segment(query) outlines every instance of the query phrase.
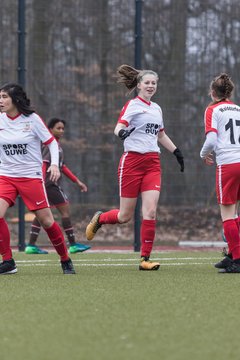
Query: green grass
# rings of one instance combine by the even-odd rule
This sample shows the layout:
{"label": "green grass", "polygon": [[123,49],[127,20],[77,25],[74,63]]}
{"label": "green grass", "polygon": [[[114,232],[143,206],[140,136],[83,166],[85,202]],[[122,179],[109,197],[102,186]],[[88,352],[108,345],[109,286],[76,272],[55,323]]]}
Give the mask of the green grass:
{"label": "green grass", "polygon": [[1,360],[60,360],[64,359],[77,360],[116,360],[120,359],[143,360],[150,359],[175,360],[211,360],[239,359],[240,348],[238,322],[240,311],[240,274],[218,274],[212,264],[221,258],[218,252],[170,252],[166,253],[154,253],[153,258],[160,258],[161,266],[160,270],[155,272],[138,272],[138,254],[86,253],[72,256],[77,275],[63,275],[56,255],[26,255],[18,252],[14,256],[18,266],[18,274],[0,277],[1,328],[0,332],[1,352]]}

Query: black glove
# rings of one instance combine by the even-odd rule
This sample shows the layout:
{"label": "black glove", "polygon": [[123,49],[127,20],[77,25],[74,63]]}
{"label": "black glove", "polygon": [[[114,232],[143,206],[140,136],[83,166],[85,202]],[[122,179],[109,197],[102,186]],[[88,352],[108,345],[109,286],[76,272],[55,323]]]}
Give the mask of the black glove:
{"label": "black glove", "polygon": [[184,172],[184,158],[181,152],[178,148],[176,148],[173,153],[176,156],[177,160],[180,165],[180,171],[183,172]]}
{"label": "black glove", "polygon": [[130,135],[135,129],[135,127],[130,130],[121,129],[118,134],[118,135],[121,140],[125,140],[129,135],[130,137]]}

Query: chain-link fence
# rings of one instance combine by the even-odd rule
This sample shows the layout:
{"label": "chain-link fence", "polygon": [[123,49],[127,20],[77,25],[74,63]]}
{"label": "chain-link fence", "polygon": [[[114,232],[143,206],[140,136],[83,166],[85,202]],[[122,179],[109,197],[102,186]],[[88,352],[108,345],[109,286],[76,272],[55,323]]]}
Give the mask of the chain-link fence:
{"label": "chain-link fence", "polygon": [[[118,205],[117,164],[122,151],[122,143],[112,134],[120,111],[127,99],[125,89],[117,84],[114,77],[117,67],[123,63],[134,65],[135,32],[135,0],[57,0],[26,0],[26,89],[37,111],[45,121],[52,117],[60,117],[67,121],[65,137],[62,143],[65,151],[65,162],[74,173],[89,186],[88,194],[81,194],[71,182],[65,180],[65,187],[71,201],[74,215],[81,209],[81,218],[91,215],[96,208],[106,209]],[[160,78],[158,92],[154,99],[163,109],[166,132],[181,149],[185,155],[186,169],[184,174],[180,173],[175,158],[164,150],[162,151],[163,187],[160,202],[161,206],[192,209],[192,213],[198,208],[216,205],[214,189],[214,170],[204,166],[199,157],[199,152],[204,139],[203,113],[208,101],[208,87],[211,79],[220,72],[228,72],[236,83],[235,100],[239,101],[239,75],[240,59],[238,55],[240,31],[240,3],[236,0],[149,0],[145,0],[143,4],[142,19],[142,67],[152,69],[158,72]],[[0,25],[0,38],[1,42],[0,65],[1,83],[17,79],[17,0],[1,1]]]}

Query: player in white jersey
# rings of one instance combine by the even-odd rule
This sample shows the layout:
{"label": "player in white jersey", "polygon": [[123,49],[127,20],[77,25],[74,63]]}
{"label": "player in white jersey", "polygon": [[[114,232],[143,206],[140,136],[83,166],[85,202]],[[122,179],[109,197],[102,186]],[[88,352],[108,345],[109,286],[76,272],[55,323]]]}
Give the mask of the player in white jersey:
{"label": "player in white jersey", "polygon": [[98,229],[104,224],[128,223],[133,216],[137,201],[138,195],[141,194],[142,202],[142,212],[143,218],[141,226],[141,257],[139,270],[158,270],[161,265],[157,262],[151,262],[150,257],[155,236],[156,226],[156,214],[161,186],[161,169],[158,142],[176,156],[181,167],[181,171],[184,171],[184,163],[182,153],[165,133],[161,108],[151,100],[157,89],[158,75],[151,70],[137,70],[128,65],[123,65],[118,68],[118,82],[122,83],[127,87],[130,92],[136,89],[138,93],[137,97],[127,102],[123,108],[114,131],[115,135],[120,137],[124,142],[124,152],[120,160],[118,171],[120,203],[120,209],[114,209],[104,213],[100,211],[96,212],[86,229],[86,236],[88,240],[92,240]]}
{"label": "player in white jersey", "polygon": [[19,194],[29,210],[34,212],[43,227],[47,233],[52,243],[60,257],[62,269],[64,274],[74,274],[75,272],[71,259],[69,258],[63,235],[59,226],[54,220],[52,213],[49,207],[42,175],[42,167],[41,142],[49,147],[51,154],[51,165],[49,169],[52,181],[57,181],[60,175],[58,164],[59,159],[57,142],[52,135],[44,123],[31,107],[30,102],[24,90],[19,84],[9,83],[0,88],[0,156],[1,160],[0,167],[0,252],[3,261],[0,264],[0,274],[13,274],[17,272],[17,268],[13,258],[10,243],[10,235],[7,223],[4,218],[7,209],[15,204],[16,198]]}
{"label": "player in white jersey", "polygon": [[215,152],[217,165],[216,172],[216,190],[218,203],[219,203],[224,232],[228,245],[228,255],[221,261],[215,265],[221,273],[240,273],[240,248],[239,225],[239,218],[236,217],[238,201],[240,200],[240,107],[230,100],[234,89],[234,85],[228,74],[222,73],[212,81],[210,87],[210,94],[213,102],[208,106],[205,112],[205,127],[206,139],[201,150],[200,155],[207,165],[214,165],[213,152]]}

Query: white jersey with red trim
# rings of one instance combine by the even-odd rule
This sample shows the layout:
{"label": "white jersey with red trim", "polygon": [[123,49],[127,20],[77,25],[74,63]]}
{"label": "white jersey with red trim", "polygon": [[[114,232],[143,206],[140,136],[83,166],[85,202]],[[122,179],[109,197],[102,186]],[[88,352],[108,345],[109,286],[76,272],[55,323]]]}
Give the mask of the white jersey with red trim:
{"label": "white jersey with red trim", "polygon": [[222,101],[218,103],[211,105],[206,109],[204,118],[205,122],[205,134],[212,131],[217,133],[217,142],[216,146],[214,150],[216,154],[216,159],[217,165],[229,164],[233,163],[240,162],[240,107],[232,102],[230,101]]}
{"label": "white jersey with red trim", "polygon": [[12,177],[42,178],[42,165],[41,142],[47,144],[54,140],[54,138],[40,117],[35,112],[28,116],[21,114],[14,118],[10,118],[5,112],[0,115],[0,175]]}
{"label": "white jersey with red trim", "polygon": [[148,102],[137,96],[137,97],[127,102],[123,108],[118,119],[118,123],[122,123],[126,125],[130,129],[135,127],[135,130],[131,134],[131,135],[124,140],[124,152],[132,151],[140,153],[155,152],[160,152],[158,144],[158,135],[159,131],[163,131],[164,127],[162,115],[162,111],[159,105],[153,102]]}

